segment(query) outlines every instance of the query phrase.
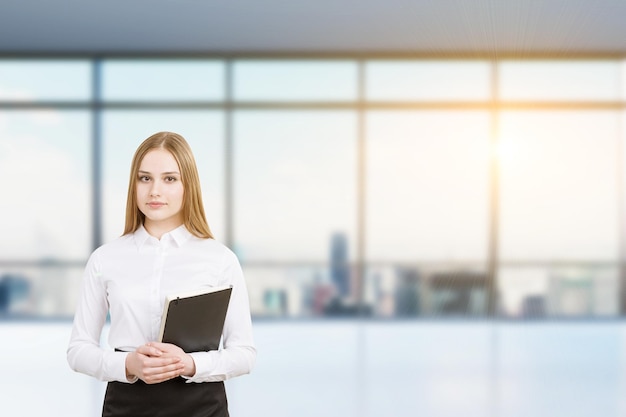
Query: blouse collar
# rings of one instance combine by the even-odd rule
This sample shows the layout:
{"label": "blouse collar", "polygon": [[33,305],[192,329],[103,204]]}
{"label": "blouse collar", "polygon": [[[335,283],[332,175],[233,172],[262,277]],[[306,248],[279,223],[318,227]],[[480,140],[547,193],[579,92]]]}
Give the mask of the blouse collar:
{"label": "blouse collar", "polygon": [[[182,225],[162,235],[160,242],[169,246],[180,247],[186,242],[194,236],[188,231],[184,225]],[[150,241],[157,243],[159,240],[149,234],[142,224],[133,234],[133,237],[138,249],[139,249],[145,244]]]}

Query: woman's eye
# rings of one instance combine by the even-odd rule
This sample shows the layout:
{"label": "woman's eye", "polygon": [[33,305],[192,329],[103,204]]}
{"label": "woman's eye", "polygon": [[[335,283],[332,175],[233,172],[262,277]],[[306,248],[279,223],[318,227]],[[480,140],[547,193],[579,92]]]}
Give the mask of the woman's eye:
{"label": "woman's eye", "polygon": [[140,176],[139,179],[141,182],[148,182],[150,179],[150,177],[146,176]]}
{"label": "woman's eye", "polygon": [[167,177],[164,179],[168,182],[173,182],[177,180],[175,177]]}

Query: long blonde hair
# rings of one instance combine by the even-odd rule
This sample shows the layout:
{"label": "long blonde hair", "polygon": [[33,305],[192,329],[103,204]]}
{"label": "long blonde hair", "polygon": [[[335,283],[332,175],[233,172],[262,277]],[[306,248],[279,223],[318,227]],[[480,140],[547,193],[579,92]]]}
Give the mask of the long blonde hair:
{"label": "long blonde hair", "polygon": [[202,200],[200,183],[197,168],[193,154],[189,145],[181,135],[171,132],[158,132],[147,138],[137,149],[132,160],[127,198],[124,235],[135,232],[144,222],[146,216],[138,209],[136,189],[140,164],[147,153],[155,149],[163,149],[171,153],[178,164],[181,174],[181,180],[184,190],[182,209],[183,219],[185,227],[194,235],[201,238],[213,238],[206,218]]}

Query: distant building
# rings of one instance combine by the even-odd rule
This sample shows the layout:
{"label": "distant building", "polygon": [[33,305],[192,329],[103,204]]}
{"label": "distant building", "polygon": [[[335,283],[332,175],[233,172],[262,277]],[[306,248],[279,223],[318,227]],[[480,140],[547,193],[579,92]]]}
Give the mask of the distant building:
{"label": "distant building", "polygon": [[265,289],[263,296],[264,306],[266,314],[274,316],[283,316],[287,314],[287,295],[285,289]]}
{"label": "distant building", "polygon": [[344,299],[350,296],[351,291],[350,284],[350,270],[348,262],[348,244],[346,235],[342,233],[336,233],[331,236],[330,259],[330,269],[331,281],[336,290],[336,294],[340,299]]}
{"label": "distant building", "polygon": [[335,289],[333,285],[322,279],[319,273],[315,278],[313,285],[308,292],[310,293],[306,301],[308,309],[313,315],[318,316],[324,315],[327,306],[335,296]]}
{"label": "distant building", "polygon": [[442,272],[431,274],[429,281],[430,305],[432,313],[438,315],[479,316],[487,314],[487,277],[485,273],[469,271],[461,271],[457,272]]}
{"label": "distant building", "polygon": [[6,314],[10,312],[12,304],[21,299],[24,299],[28,297],[30,290],[30,283],[27,278],[19,275],[6,274],[1,276],[0,277],[0,314]]}
{"label": "distant building", "polygon": [[395,315],[400,317],[405,316],[415,316],[420,314],[420,293],[419,289],[420,283],[420,275],[418,270],[406,268],[397,268],[397,283],[394,296]]}
{"label": "distant building", "polygon": [[369,291],[369,302],[375,306],[374,312],[376,316],[383,317],[391,317],[395,315],[396,280],[397,270],[389,268],[384,268],[380,270],[373,270],[370,279],[371,285],[366,287]]}
{"label": "distant building", "polygon": [[594,279],[585,271],[560,271],[551,275],[549,279],[548,292],[548,297],[551,310],[551,314],[558,316],[592,316],[595,310]]}
{"label": "distant building", "polygon": [[529,295],[523,299],[522,303],[521,312],[522,317],[527,318],[538,318],[546,316],[546,300],[544,296],[540,295]]}
{"label": "distant building", "polygon": [[0,280],[0,314],[3,314],[8,312],[10,304],[10,297],[8,285],[6,284],[4,280]]}

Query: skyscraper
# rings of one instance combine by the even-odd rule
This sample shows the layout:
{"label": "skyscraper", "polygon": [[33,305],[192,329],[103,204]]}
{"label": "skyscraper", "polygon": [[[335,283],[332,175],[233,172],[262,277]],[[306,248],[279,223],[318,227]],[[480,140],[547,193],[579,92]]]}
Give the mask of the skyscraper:
{"label": "skyscraper", "polygon": [[350,272],[348,262],[348,246],[346,234],[338,232],[333,234],[331,238],[330,269],[331,280],[337,292],[337,297],[344,299],[350,295]]}

